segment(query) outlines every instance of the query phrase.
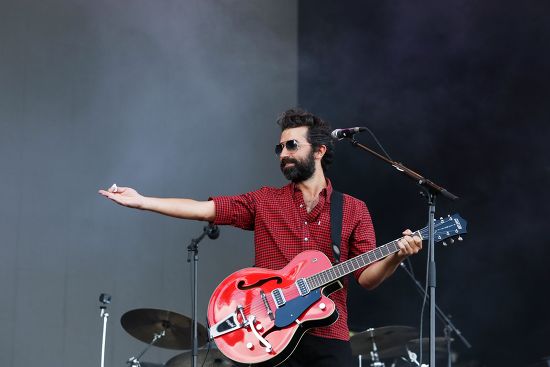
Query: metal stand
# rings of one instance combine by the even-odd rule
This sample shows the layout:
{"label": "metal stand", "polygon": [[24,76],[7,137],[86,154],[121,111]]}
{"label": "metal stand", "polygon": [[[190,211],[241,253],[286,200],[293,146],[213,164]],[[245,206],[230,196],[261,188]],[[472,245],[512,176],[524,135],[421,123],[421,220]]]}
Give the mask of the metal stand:
{"label": "metal stand", "polygon": [[198,273],[198,244],[206,235],[211,239],[215,239],[219,237],[219,228],[215,225],[210,224],[204,227],[203,232],[198,238],[192,239],[187,248],[188,250],[188,255],[187,262],[191,262],[192,280],[193,287],[192,292],[192,319],[193,323],[192,344],[192,367],[197,367],[198,347],[197,307]]}
{"label": "metal stand", "polygon": [[458,197],[412,170],[402,164],[402,163],[386,158],[355,140],[354,134],[351,135],[346,137],[351,138],[351,144],[368,152],[389,164],[397,170],[415,181],[423,190],[423,194],[428,202],[428,215],[429,237],[428,241],[429,253],[428,285],[430,292],[430,367],[435,367],[435,302],[436,274],[434,238],[434,228],[435,198],[438,193],[449,199],[457,201]]}
{"label": "metal stand", "polygon": [[372,361],[370,365],[372,367],[385,367],[385,364],[382,362],[380,360],[376,343],[374,339],[374,328],[370,328],[366,330],[370,335],[372,344],[373,347],[371,353],[370,351],[371,361]]}
{"label": "metal stand", "polygon": [[154,336],[150,343],[146,346],[144,350],[136,357],[130,357],[126,362],[129,366],[134,367],[140,367],[141,365],[140,360],[143,355],[159,340],[166,335],[166,331],[164,330],[158,334],[154,334]]}
{"label": "metal stand", "polygon": [[106,309],[108,304],[111,302],[111,296],[107,294],[102,293],[99,297],[99,301],[101,302],[100,311],[100,316],[103,320],[102,344],[101,351],[101,356],[100,367],[104,367],[106,339],[107,325],[109,314]]}
{"label": "metal stand", "polygon": [[[445,338],[446,338],[448,357],[447,363],[448,367],[451,367],[452,363],[451,356],[451,351],[452,333],[455,333],[456,335],[463,343],[467,348],[471,348],[471,345],[468,341],[462,334],[459,329],[455,326],[447,315],[435,304],[435,310],[437,311],[437,315],[441,322],[445,324],[444,331]],[[415,285],[417,290],[422,298],[424,295],[424,290],[422,286],[414,276],[412,272],[408,269],[404,263],[401,263],[400,266],[408,275]]]}

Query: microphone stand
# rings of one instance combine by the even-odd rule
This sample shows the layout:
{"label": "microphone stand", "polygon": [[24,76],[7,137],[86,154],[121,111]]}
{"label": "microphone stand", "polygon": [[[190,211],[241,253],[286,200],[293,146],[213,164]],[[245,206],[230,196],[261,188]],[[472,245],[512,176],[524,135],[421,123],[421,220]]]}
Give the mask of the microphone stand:
{"label": "microphone stand", "polygon": [[107,294],[103,293],[99,295],[99,301],[101,302],[100,311],[100,316],[103,320],[102,343],[101,352],[100,367],[104,367],[105,355],[106,336],[107,328],[107,323],[109,315],[107,311],[107,306],[111,301],[111,296]]}
{"label": "microphone stand", "polygon": [[[455,326],[449,318],[436,304],[435,309],[441,322],[445,323],[444,332],[447,344],[448,360],[448,367],[451,367],[450,349],[451,337],[451,333],[453,332],[460,338],[463,343],[467,348],[471,348],[471,345],[468,341],[462,334],[459,329]],[[417,290],[422,297],[424,296],[424,289],[418,281],[404,263],[401,263],[400,266],[408,275],[415,285]],[[422,343],[422,341],[419,342]]]}
{"label": "microphone stand", "polygon": [[[191,262],[192,272],[192,281],[193,285],[192,296],[192,312],[193,328],[192,351],[192,367],[197,367],[198,345],[198,336],[197,332],[198,328],[197,321],[197,305],[198,261],[199,260],[198,253],[198,244],[206,235],[211,239],[215,239],[219,237],[220,230],[216,225],[210,224],[204,227],[203,232],[198,238],[192,239],[187,248],[188,250],[188,255],[187,262]],[[191,261],[191,257],[193,257],[193,261]]]}
{"label": "microphone stand", "polygon": [[435,367],[435,304],[436,274],[434,237],[435,205],[436,196],[440,194],[451,200],[457,200],[458,197],[412,170],[403,165],[402,163],[388,159],[380,154],[361,144],[355,138],[355,133],[350,136],[345,136],[351,138],[351,144],[355,147],[360,148],[370,153],[393,167],[410,178],[416,181],[423,191],[421,195],[426,198],[428,205],[428,226],[429,230],[428,247],[429,260],[428,285],[430,293],[430,367]]}

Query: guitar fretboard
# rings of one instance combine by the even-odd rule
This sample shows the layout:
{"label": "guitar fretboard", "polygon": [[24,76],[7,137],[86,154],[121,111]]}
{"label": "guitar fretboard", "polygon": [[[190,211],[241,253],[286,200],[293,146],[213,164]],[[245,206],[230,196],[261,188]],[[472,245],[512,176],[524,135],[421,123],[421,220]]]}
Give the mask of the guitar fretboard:
{"label": "guitar fretboard", "polygon": [[[396,239],[386,244],[336,265],[328,269],[306,278],[307,283],[311,290],[321,287],[357,270],[367,266],[387,256],[400,250],[398,243],[400,239]],[[426,227],[413,233],[412,236],[416,235],[423,239],[427,238],[428,234],[428,228]]]}

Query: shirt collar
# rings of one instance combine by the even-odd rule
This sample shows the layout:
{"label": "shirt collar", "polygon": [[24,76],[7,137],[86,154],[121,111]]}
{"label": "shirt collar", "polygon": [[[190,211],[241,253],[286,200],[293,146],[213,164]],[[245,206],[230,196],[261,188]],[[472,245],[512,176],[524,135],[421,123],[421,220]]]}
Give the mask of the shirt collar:
{"label": "shirt collar", "polygon": [[[320,193],[320,195],[324,195],[326,199],[326,202],[330,203],[331,199],[332,192],[333,190],[331,182],[329,178],[325,178],[326,180],[326,185],[327,185]],[[293,182],[290,183],[291,187],[291,190],[293,194],[298,191],[300,191],[296,184]]]}

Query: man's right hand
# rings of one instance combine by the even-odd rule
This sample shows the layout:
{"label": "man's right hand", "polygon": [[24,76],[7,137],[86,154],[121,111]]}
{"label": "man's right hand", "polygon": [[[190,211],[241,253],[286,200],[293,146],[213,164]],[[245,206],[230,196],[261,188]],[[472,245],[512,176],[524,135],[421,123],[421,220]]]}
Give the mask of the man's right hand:
{"label": "man's right hand", "polygon": [[121,205],[128,207],[134,208],[143,209],[144,200],[145,198],[132,188],[126,187],[118,187],[114,185],[107,190],[99,190],[98,192],[102,195]]}
{"label": "man's right hand", "polygon": [[118,187],[114,185],[106,190],[99,190],[98,193],[110,199],[118,204],[128,207],[151,211],[178,218],[206,221],[211,222],[215,220],[215,206],[214,201],[210,200],[204,201],[198,201],[190,199],[180,198],[160,198],[143,196],[133,189],[128,187]]}

